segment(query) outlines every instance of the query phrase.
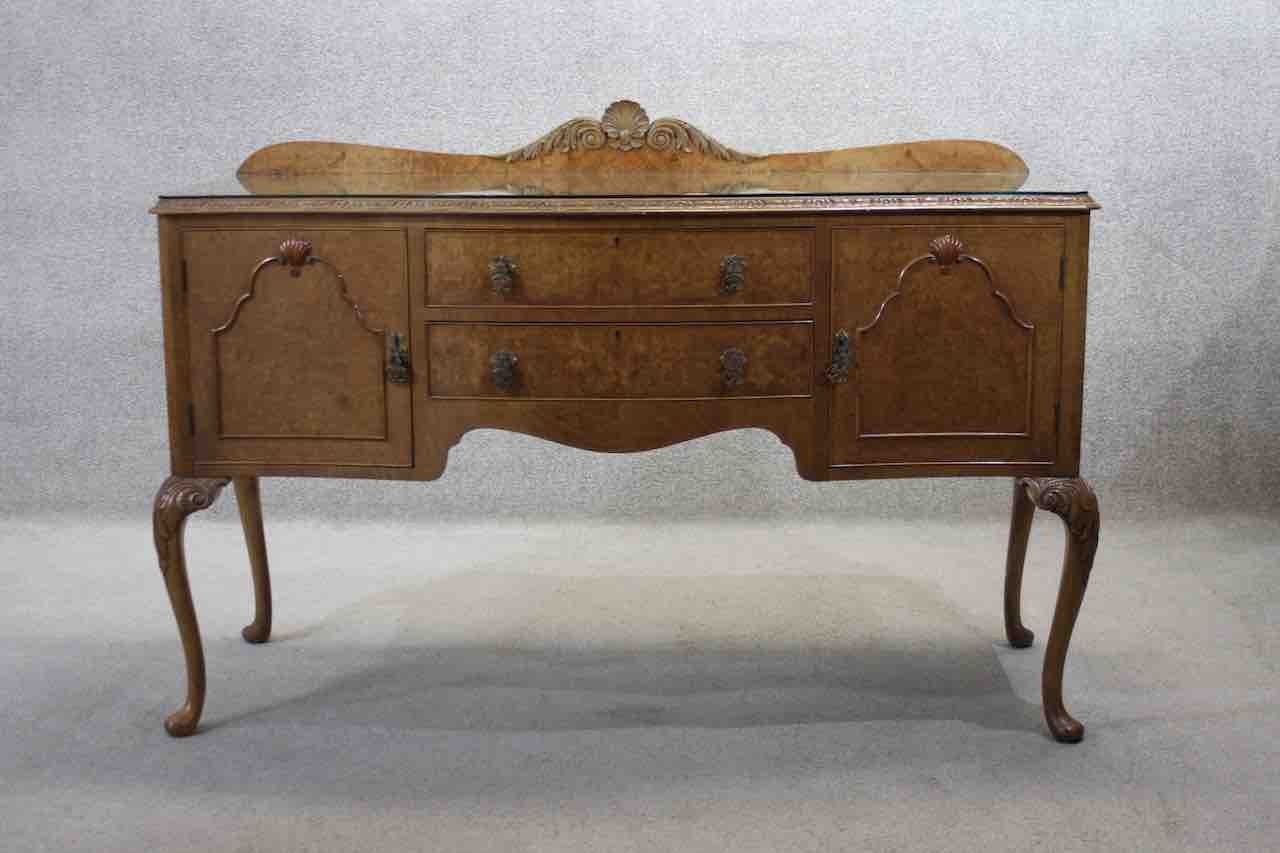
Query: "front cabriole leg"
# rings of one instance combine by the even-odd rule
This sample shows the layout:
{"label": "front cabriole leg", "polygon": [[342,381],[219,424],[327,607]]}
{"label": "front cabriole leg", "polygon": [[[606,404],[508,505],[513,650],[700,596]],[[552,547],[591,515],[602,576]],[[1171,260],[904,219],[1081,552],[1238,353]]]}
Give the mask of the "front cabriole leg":
{"label": "front cabriole leg", "polygon": [[153,513],[153,526],[159,565],[175,615],[186,661],[188,681],[187,697],[183,706],[165,719],[165,728],[173,737],[183,737],[194,734],[204,706],[206,687],[205,663],[196,615],[189,587],[183,539],[186,521],[189,515],[212,505],[227,483],[227,479],[208,479],[171,476],[164,481],[156,496]]}
{"label": "front cabriole leg", "polygon": [[1066,544],[1063,571],[1053,620],[1046,649],[1042,679],[1043,708],[1047,724],[1054,738],[1060,742],[1075,743],[1083,739],[1084,727],[1068,713],[1063,704],[1062,684],[1065,661],[1072,633],[1089,579],[1099,539],[1100,519],[1097,498],[1091,486],[1085,480],[1074,478],[1023,478],[1017,482],[1037,508],[1052,512],[1061,517],[1066,527]]}

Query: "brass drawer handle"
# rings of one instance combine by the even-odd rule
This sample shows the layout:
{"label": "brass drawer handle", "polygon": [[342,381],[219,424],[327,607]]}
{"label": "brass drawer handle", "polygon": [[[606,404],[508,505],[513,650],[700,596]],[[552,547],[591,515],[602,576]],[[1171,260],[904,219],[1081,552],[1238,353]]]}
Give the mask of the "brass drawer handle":
{"label": "brass drawer handle", "polygon": [[500,255],[491,259],[488,265],[490,278],[490,286],[494,293],[505,298],[511,294],[515,286],[518,267],[514,258]]}
{"label": "brass drawer handle", "polygon": [[411,380],[411,366],[407,344],[407,337],[398,333],[392,332],[388,334],[389,351],[385,375],[388,382],[394,384],[409,384]]}
{"label": "brass drawer handle", "polygon": [[745,285],[745,272],[747,260],[744,256],[731,254],[724,257],[720,265],[720,273],[719,292],[723,295],[733,295],[741,291]]}
{"label": "brass drawer handle", "polygon": [[720,372],[722,384],[726,388],[734,388],[740,386],[744,383],[747,364],[747,356],[742,350],[735,348],[726,348],[720,355]]}
{"label": "brass drawer handle", "polygon": [[850,369],[853,364],[852,344],[850,334],[845,330],[839,330],[835,336],[832,360],[824,373],[829,384],[843,384],[848,382]]}
{"label": "brass drawer handle", "polygon": [[518,367],[519,359],[515,353],[507,351],[500,351],[493,354],[489,360],[489,368],[491,376],[496,387],[503,391],[513,391],[519,383]]}

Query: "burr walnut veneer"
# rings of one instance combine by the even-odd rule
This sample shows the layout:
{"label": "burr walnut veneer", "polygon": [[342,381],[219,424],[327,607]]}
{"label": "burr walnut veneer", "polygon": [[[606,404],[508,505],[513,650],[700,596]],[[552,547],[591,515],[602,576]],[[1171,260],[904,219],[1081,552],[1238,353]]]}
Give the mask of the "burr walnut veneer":
{"label": "burr walnut veneer", "polygon": [[1015,154],[991,143],[956,141],[771,156],[743,155],[679,119],[651,120],[637,104],[612,104],[601,120],[577,119],[504,156],[446,155],[330,143],[287,143],[258,151],[239,170],[240,187],[160,197],[159,219],[172,472],[155,501],[155,544],[186,652],[187,703],[165,722],[174,736],[195,731],[205,699],[204,657],[187,579],[182,533],[186,519],[234,481],[249,546],[258,609],[245,639],[264,643],[271,628],[271,598],[257,477],[308,476],[432,480],[442,475],[450,448],[471,428],[500,428],[598,451],[642,451],[738,427],[769,429],[791,450],[800,476],[813,480],[938,476],[1004,476],[1015,482],[1004,601],[1008,640],[1017,647],[1032,643],[1019,618],[1020,578],[1033,507],[1058,513],[1068,528],[1064,573],[1044,664],[1044,709],[1050,732],[1061,741],[1079,741],[1084,729],[1062,706],[1062,664],[1096,549],[1099,511],[1091,488],[1079,478],[1089,212],[1097,205],[1084,193],[1015,193],[1027,172]]}

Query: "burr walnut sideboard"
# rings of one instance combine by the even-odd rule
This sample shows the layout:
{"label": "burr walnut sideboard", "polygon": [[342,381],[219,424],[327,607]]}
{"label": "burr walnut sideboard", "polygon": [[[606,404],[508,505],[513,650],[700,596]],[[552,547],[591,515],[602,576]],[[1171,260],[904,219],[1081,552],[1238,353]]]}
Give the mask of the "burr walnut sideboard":
{"label": "burr walnut sideboard", "polygon": [[1098,206],[1084,193],[1019,192],[1027,169],[1014,152],[988,142],[948,141],[763,156],[740,153],[678,118],[651,120],[638,104],[620,100],[597,119],[575,119],[507,155],[455,155],[335,143],[295,142],[263,148],[243,163],[234,185],[160,197],[158,205],[172,471],[154,501],[154,540],[187,660],[188,698],[165,722],[175,737],[195,732],[205,701],[204,655],[188,581],[182,534],[186,520],[233,482],[248,543],[257,611],[243,638],[265,643],[271,628],[271,595],[257,478],[307,476],[430,480],[441,476],[450,449],[469,429],[497,427],[600,452],[642,451],[737,428],[767,428],[791,449],[800,476],[812,480],[945,476],[1009,476],[1015,491],[1003,592],[1007,641],[1020,648],[1033,642],[1019,615],[1021,576],[1032,514],[1037,506],[1061,516],[1067,527],[1065,563],[1044,659],[1043,706],[1049,730],[1059,741],[1078,741],[1084,733],[1061,699],[1064,659],[1095,555],[1100,522],[1095,494],[1079,476],[1089,213]]}

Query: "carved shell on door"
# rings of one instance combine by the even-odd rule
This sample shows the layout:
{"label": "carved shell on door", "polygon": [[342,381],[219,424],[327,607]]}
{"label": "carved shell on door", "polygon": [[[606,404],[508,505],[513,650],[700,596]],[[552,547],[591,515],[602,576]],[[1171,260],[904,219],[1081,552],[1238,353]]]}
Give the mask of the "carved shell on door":
{"label": "carved shell on door", "polygon": [[544,156],[608,147],[623,152],[635,151],[646,148],[656,151],[671,151],[678,154],[700,154],[724,161],[748,162],[759,158],[729,148],[683,120],[663,117],[652,122],[641,105],[631,100],[620,100],[609,105],[600,120],[581,118],[570,120],[531,144],[498,157],[508,162],[534,160]]}
{"label": "carved shell on door", "polygon": [[931,262],[943,267],[947,267],[958,263],[965,255],[967,248],[960,239],[951,234],[946,234],[929,242],[929,253],[931,257]]}

